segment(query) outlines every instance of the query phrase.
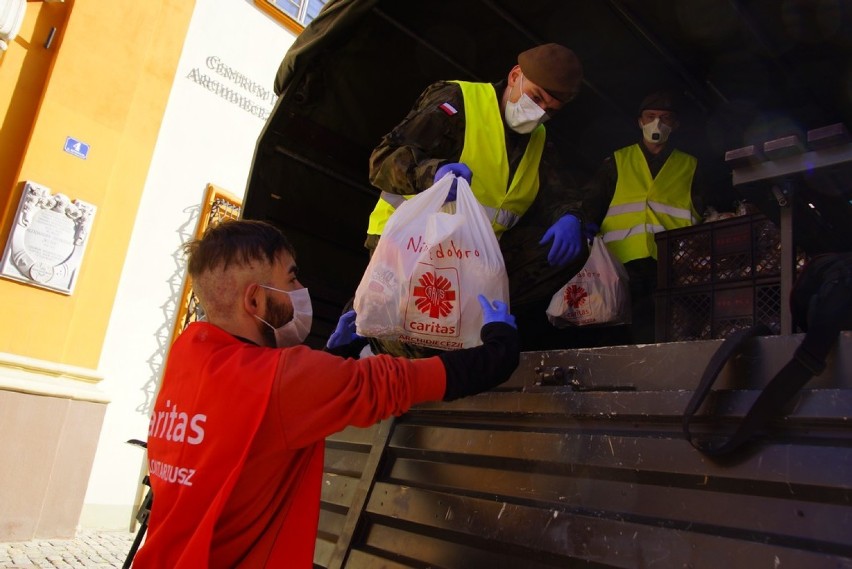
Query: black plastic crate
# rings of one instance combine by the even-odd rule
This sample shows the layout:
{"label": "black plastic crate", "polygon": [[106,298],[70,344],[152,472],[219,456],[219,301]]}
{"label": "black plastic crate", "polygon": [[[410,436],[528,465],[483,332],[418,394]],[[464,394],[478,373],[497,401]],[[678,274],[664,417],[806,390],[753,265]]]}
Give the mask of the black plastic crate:
{"label": "black plastic crate", "polygon": [[[766,324],[774,334],[780,333],[781,307],[780,283],[781,277],[781,257],[780,234],[776,225],[763,214],[753,214],[656,234],[658,261],[658,283],[656,297],[656,341],[677,341],[725,338],[735,331],[760,323]],[[798,275],[806,261],[806,254],[797,249],[795,270]]]}
{"label": "black plastic crate", "polygon": [[676,288],[768,278],[780,278],[781,264],[780,234],[776,225],[763,214],[736,217],[728,219],[660,233],[655,236],[658,250],[658,289],[663,290]]}
{"label": "black plastic crate", "polygon": [[656,340],[660,342],[715,339],[725,338],[734,332],[761,323],[767,325],[773,334],[780,333],[781,307],[780,279],[755,283],[751,281],[734,285],[690,287],[657,292],[656,297]]}

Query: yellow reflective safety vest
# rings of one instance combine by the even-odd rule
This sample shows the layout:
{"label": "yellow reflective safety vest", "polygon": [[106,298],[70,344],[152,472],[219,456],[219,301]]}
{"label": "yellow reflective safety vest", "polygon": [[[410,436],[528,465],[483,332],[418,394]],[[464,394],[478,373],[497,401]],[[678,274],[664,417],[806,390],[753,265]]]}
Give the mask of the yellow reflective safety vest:
{"label": "yellow reflective safety vest", "polygon": [[[492,84],[455,81],[462,89],[466,122],[463,148],[459,161],[468,165],[473,173],[471,188],[478,201],[485,209],[497,237],[516,224],[533,203],[539,188],[539,166],[545,142],[545,128],[541,124],[532,132],[526,149],[513,178],[509,184],[509,164],[506,147],[503,120]],[[387,221],[395,209],[406,199],[413,197],[383,192],[370,217],[367,233],[380,236]]]}
{"label": "yellow reflective safety vest", "polygon": [[701,218],[693,206],[691,192],[692,183],[698,160],[689,154],[674,150],[656,176],[652,178],[646,159],[638,143],[618,150],[614,154],[617,170],[617,181],[614,195],[601,227],[602,238],[612,253],[623,263],[642,258],[658,258],[654,233],[694,225]]}

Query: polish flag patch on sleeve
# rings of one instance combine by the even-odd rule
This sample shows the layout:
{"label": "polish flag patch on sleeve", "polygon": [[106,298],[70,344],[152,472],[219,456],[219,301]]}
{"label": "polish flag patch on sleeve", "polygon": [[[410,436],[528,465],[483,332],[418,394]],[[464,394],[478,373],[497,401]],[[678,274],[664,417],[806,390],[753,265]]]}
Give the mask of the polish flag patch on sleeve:
{"label": "polish flag patch on sleeve", "polygon": [[445,113],[450,116],[457,114],[457,109],[448,102],[445,102],[438,106]]}

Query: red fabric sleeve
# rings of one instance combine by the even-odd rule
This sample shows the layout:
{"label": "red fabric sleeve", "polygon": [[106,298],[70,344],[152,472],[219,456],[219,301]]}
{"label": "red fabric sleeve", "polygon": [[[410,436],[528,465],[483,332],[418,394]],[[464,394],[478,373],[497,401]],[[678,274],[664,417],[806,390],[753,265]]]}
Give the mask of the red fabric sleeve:
{"label": "red fabric sleeve", "polygon": [[367,427],[392,415],[401,415],[417,403],[442,400],[446,386],[446,371],[439,357],[413,360],[382,355],[358,359],[346,359],[302,346],[282,351],[270,401],[270,412],[277,414],[288,448],[301,448],[342,430],[348,426]]}

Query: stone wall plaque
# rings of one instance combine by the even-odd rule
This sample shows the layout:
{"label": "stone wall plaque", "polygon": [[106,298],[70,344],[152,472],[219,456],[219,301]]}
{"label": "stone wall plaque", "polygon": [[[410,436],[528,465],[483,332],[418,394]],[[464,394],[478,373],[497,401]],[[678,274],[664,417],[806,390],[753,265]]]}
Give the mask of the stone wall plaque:
{"label": "stone wall plaque", "polygon": [[45,187],[27,180],[0,266],[0,276],[67,294],[73,291],[96,211],[96,206],[80,200],[71,200],[64,194],[51,192]]}

